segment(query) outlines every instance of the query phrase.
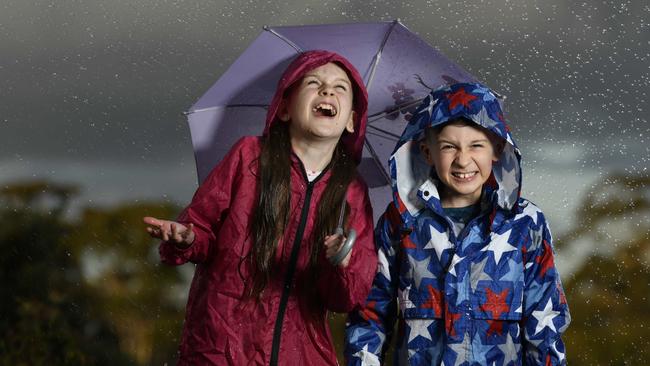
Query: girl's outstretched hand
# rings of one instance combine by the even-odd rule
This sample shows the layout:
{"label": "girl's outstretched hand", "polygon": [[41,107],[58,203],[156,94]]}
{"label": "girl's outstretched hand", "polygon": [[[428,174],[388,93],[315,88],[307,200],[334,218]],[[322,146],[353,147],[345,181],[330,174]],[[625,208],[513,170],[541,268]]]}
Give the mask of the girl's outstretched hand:
{"label": "girl's outstretched hand", "polygon": [[144,223],[148,225],[146,228],[151,237],[172,242],[180,247],[188,247],[193,243],[195,236],[193,229],[193,224],[190,223],[187,227],[179,223],[172,221],[159,219],[152,217],[144,217],[143,219]]}
{"label": "girl's outstretched hand", "polygon": [[[326,235],[324,242],[326,252],[325,253],[327,259],[329,259],[335,255],[341,248],[347,237],[337,234],[332,235]],[[341,262],[339,266],[343,268],[347,267],[350,260],[352,251],[351,250]]]}

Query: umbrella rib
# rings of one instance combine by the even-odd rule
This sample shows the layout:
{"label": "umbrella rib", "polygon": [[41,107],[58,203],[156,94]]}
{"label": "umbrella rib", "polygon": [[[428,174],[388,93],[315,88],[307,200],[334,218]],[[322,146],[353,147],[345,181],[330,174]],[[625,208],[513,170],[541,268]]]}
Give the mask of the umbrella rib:
{"label": "umbrella rib", "polygon": [[392,114],[402,109],[411,107],[417,105],[418,105],[422,102],[424,98],[419,98],[415,100],[401,105],[396,105],[393,109],[376,113],[368,116],[368,121],[369,123],[382,118],[386,116],[387,115]]}
{"label": "umbrella rib", "polygon": [[225,108],[240,107],[253,107],[268,108],[268,104],[230,104],[228,105],[216,106],[205,108],[198,109],[189,111],[183,112],[184,115],[188,115],[194,113]]}
{"label": "umbrella rib", "polygon": [[385,134],[398,140],[402,136],[393,133],[384,129],[375,126],[369,125],[368,124],[367,128],[376,130],[377,131]]}
{"label": "umbrella rib", "polygon": [[276,36],[285,42],[292,47],[299,53],[303,53],[304,51],[298,46],[287,38],[268,26],[265,25],[263,28],[266,32],[267,31]]}
{"label": "umbrella rib", "polygon": [[395,19],[392,23],[389,29],[386,33],[379,49],[375,55],[373,59],[373,63],[371,69],[369,78],[366,87],[369,90],[371,87],[375,72],[379,61],[384,48],[391,33],[395,25],[399,23],[399,20]]}
{"label": "umbrella rib", "polygon": [[389,186],[391,184],[391,180],[388,174],[380,161],[380,160],[376,152],[372,146],[369,142],[367,138],[364,138],[364,142],[370,153],[373,161],[374,161],[382,175],[386,181],[386,182]]}

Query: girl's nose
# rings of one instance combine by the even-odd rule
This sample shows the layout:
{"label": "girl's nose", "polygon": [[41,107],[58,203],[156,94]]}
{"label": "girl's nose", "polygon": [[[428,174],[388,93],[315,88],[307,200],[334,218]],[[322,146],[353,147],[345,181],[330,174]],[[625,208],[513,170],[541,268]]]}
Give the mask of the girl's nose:
{"label": "girl's nose", "polygon": [[333,96],[334,94],[333,88],[332,88],[328,86],[323,86],[323,87],[320,92],[320,95],[325,96]]}

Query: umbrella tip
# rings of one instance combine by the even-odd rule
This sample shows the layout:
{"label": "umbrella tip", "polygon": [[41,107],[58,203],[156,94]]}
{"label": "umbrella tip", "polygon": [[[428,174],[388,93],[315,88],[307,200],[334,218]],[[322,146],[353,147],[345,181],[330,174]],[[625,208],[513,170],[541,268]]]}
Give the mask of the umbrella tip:
{"label": "umbrella tip", "polygon": [[268,25],[264,25],[263,28],[263,30],[268,31],[269,30],[269,26]]}

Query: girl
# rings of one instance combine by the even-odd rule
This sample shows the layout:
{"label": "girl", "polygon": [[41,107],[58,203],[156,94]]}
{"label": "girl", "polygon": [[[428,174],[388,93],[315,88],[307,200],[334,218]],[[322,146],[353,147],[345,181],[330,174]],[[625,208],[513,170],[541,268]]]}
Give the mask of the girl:
{"label": "girl", "polygon": [[[359,74],[349,62],[339,55],[325,51],[309,51],[301,54],[290,64],[280,80],[267,114],[266,127],[262,137],[245,137],[239,140],[199,188],[190,204],[181,214],[176,222],[145,217],[148,233],[163,240],[159,252],[164,263],[178,265],[190,261],[197,264],[189,295],[178,364],[254,365],[337,365],[327,321],[327,311],[347,312],[360,306],[369,292],[377,261],[373,243],[371,207],[365,183],[357,176],[356,167],[360,160],[366,124],[367,94]],[[332,234],[337,226],[344,201],[346,232],[356,231],[357,237],[353,250],[336,266],[327,259],[336,255],[345,238]]]}

